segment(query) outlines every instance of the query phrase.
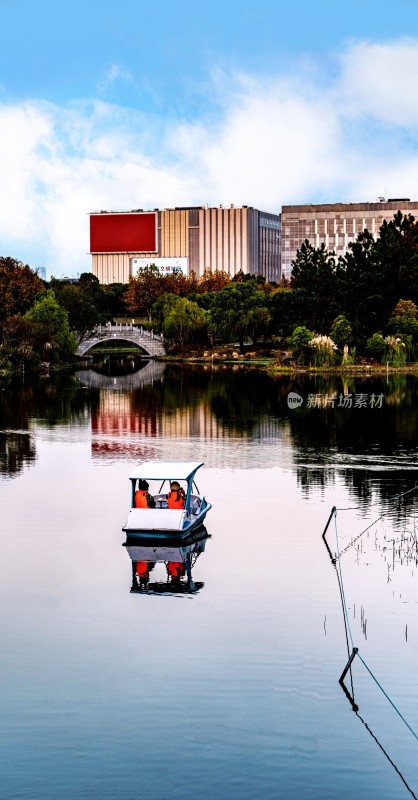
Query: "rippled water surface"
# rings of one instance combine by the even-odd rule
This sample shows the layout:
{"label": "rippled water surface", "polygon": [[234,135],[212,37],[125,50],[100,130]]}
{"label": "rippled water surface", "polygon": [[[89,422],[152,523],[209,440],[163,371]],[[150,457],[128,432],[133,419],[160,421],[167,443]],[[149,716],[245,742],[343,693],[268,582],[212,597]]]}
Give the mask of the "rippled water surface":
{"label": "rippled water surface", "polygon": [[[0,798],[111,798],[239,798],[362,799],[391,800],[418,796],[418,676],[417,501],[413,488],[417,480],[417,378],[395,375],[383,380],[275,378],[253,369],[186,367],[146,363],[123,366],[108,362],[101,371],[90,369],[65,378],[0,386],[0,433],[2,712]],[[209,537],[193,547],[191,581],[168,577],[166,557],[140,552],[141,559],[150,562],[149,582],[140,587],[135,571],[135,554],[125,547],[122,531],[129,507],[129,476],[134,464],[147,460],[204,460],[196,483],[213,505],[205,523]],[[354,645],[359,651],[345,680],[347,696],[338,681]],[[340,509],[326,532],[329,553],[321,536],[333,505]],[[303,398],[299,407],[288,408],[289,391]]]}

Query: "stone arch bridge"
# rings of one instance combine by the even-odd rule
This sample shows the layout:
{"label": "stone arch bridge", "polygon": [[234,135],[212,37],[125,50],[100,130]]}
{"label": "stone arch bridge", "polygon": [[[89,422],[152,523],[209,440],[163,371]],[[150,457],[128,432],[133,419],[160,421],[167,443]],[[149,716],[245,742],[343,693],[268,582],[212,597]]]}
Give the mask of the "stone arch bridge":
{"label": "stone arch bridge", "polygon": [[95,345],[117,340],[127,342],[134,344],[146,353],[150,357],[162,356],[165,355],[165,350],[162,336],[153,332],[131,324],[126,325],[120,324],[112,325],[109,323],[97,327],[88,338],[83,340],[79,345],[77,349],[76,355],[82,357]]}

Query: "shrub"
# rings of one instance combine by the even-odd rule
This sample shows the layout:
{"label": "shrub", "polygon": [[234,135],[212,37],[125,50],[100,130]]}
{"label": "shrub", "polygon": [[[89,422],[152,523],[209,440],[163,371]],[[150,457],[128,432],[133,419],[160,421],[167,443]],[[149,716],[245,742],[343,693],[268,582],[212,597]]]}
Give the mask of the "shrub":
{"label": "shrub", "polygon": [[391,336],[387,336],[385,340],[387,347],[387,354],[386,352],[387,359],[392,365],[397,366],[403,366],[406,362],[406,348],[405,344],[400,337]]}
{"label": "shrub", "polygon": [[287,341],[289,346],[298,362],[302,364],[309,363],[312,352],[310,344],[313,338],[313,334],[306,326],[297,326],[294,330],[292,334]]}
{"label": "shrub", "polygon": [[387,346],[386,342],[382,334],[376,332],[367,340],[366,349],[366,353],[372,358],[381,363],[384,359],[386,354]]}
{"label": "shrub", "polygon": [[337,355],[336,353],[337,347],[331,337],[324,335],[317,335],[311,339],[310,344],[311,348],[313,348],[313,362],[316,367],[331,366],[336,363]]}
{"label": "shrub", "polygon": [[345,345],[349,345],[352,340],[352,327],[347,318],[343,315],[339,315],[334,321],[332,325],[330,334],[333,340],[339,349],[343,349]]}

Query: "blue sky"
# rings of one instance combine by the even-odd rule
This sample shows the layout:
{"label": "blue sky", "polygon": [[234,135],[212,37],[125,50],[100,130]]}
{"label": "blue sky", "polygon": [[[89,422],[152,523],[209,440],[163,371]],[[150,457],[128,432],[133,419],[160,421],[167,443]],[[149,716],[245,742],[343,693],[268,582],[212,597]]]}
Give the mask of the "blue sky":
{"label": "blue sky", "polygon": [[90,268],[87,213],[92,210],[166,207],[189,204],[246,204],[277,212],[283,203],[369,200],[379,195],[418,198],[418,9],[417,0],[368,0],[300,2],[197,2],[144,3],[127,0],[90,0],[55,3],[44,0],[0,0],[2,43],[0,54],[0,252],[47,269],[48,275],[74,274]]}

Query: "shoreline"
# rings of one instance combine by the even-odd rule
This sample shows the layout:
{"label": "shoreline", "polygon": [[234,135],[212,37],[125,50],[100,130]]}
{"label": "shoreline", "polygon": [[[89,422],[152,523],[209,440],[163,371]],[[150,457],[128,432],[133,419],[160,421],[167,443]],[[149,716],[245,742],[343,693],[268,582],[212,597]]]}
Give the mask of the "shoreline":
{"label": "shoreline", "polygon": [[[337,365],[332,367],[324,366],[320,367],[297,365],[280,365],[274,359],[267,357],[251,357],[240,355],[233,357],[229,354],[217,356],[175,355],[156,356],[153,360],[160,363],[219,367],[219,366],[255,368],[265,371],[272,376],[294,376],[305,375],[309,376],[362,377],[380,377],[390,374],[405,374],[418,375],[418,363],[397,366],[388,364],[361,364],[346,366]],[[43,363],[41,368],[36,368],[32,370],[25,370],[26,373],[46,378],[51,374],[56,374],[60,372],[71,372],[77,369],[85,369],[91,367],[89,360],[81,359],[75,363],[47,365]],[[12,371],[0,370],[0,380],[21,375],[21,370]]]}
{"label": "shoreline", "polygon": [[332,367],[318,367],[297,365],[293,366],[285,366],[275,363],[273,359],[263,358],[250,358],[243,356],[236,358],[224,357],[172,356],[159,356],[154,360],[164,363],[173,363],[197,365],[228,365],[263,368],[271,374],[280,375],[288,375],[303,374],[308,375],[363,376],[381,376],[389,373],[412,374],[418,375],[418,363],[399,366],[383,364],[368,365],[363,364],[344,367],[340,365]]}

